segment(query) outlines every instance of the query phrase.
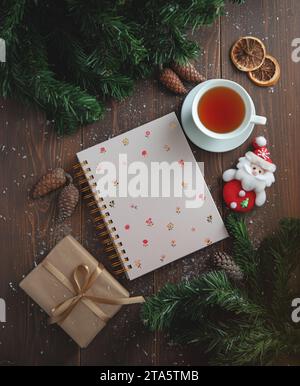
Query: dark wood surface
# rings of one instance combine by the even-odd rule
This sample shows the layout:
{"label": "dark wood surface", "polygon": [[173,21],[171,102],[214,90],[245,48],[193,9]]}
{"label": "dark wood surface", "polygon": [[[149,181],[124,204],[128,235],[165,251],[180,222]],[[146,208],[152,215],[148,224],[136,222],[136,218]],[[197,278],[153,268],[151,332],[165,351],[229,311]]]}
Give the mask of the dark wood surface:
{"label": "dark wood surface", "polygon": [[[25,107],[14,101],[0,101],[0,251],[1,255],[0,276],[0,298],[5,299],[7,307],[7,323],[0,323],[0,363],[32,365],[45,364],[86,365],[129,364],[161,364],[180,365],[205,363],[205,359],[200,357],[196,347],[182,347],[171,345],[163,334],[151,333],[144,328],[139,314],[140,306],[124,307],[121,311],[96,338],[86,350],[80,350],[58,326],[47,326],[46,315],[17,287],[20,281],[49,251],[63,236],[71,232],[91,253],[108,267],[103,249],[97,240],[85,204],[81,202],[71,220],[62,226],[58,226],[54,220],[56,211],[55,194],[34,202],[29,198],[29,192],[33,185],[48,169],[61,166],[69,170],[75,161],[76,152],[175,110],[179,115],[182,99],[162,89],[154,79],[138,82],[133,96],[122,103],[110,102],[104,119],[89,127],[85,127],[72,136],[58,137],[53,130],[51,124],[46,122],[42,113]],[[268,138],[273,158],[278,167],[275,184],[267,192],[268,202],[264,207],[252,213],[249,219],[250,232],[255,242],[274,229],[278,220],[284,216],[300,216],[299,152],[300,136],[299,122],[300,118],[300,64],[293,63],[291,41],[300,36],[300,2],[296,0],[248,0],[245,6],[228,5],[224,16],[211,27],[203,28],[195,33],[194,38],[203,46],[203,52],[196,65],[207,78],[223,77],[240,82],[250,93],[254,100],[258,113],[268,117],[267,127],[256,127],[254,134],[263,134]],[[282,69],[281,82],[274,88],[264,89],[253,85],[246,76],[235,69],[229,59],[229,48],[238,37],[250,34],[260,37],[265,43],[269,52],[278,58]],[[228,247],[227,242],[203,250],[134,281],[121,280],[133,295],[149,295],[155,292],[167,281],[175,282],[199,274],[215,249]],[[205,162],[205,176],[222,215],[226,213],[221,198],[221,175],[223,170],[236,164],[237,158],[245,152],[247,142],[240,149],[224,154],[214,154],[203,151],[191,145],[197,160]]]}

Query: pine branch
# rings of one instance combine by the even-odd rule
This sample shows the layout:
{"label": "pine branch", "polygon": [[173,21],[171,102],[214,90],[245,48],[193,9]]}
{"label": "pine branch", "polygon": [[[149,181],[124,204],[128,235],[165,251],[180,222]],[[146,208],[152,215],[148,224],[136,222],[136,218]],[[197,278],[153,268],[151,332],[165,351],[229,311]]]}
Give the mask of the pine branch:
{"label": "pine branch", "polygon": [[250,271],[251,273],[252,268],[249,264],[249,258],[251,262],[255,254],[255,250],[249,237],[248,231],[245,222],[244,218],[236,214],[231,213],[226,220],[226,226],[230,234],[233,238],[234,246],[233,251],[236,261],[240,267],[244,272]]}
{"label": "pine branch", "polygon": [[233,254],[235,262],[237,263],[242,270],[244,274],[246,279],[246,283],[253,298],[261,297],[261,288],[257,280],[258,276],[258,268],[260,263],[260,259],[249,237],[249,236],[244,217],[237,214],[232,213],[227,217],[226,222],[226,226],[230,235],[232,236],[233,240]]}
{"label": "pine branch", "polygon": [[0,24],[0,37],[5,40],[7,46],[9,46],[14,42],[15,44],[18,40],[18,36],[17,30],[23,18],[25,10],[26,0],[3,0],[1,5]]}
{"label": "pine branch", "polygon": [[[134,79],[147,76],[156,70],[158,65],[166,66],[173,61],[183,63],[197,56],[199,52],[198,44],[187,37],[188,30],[197,28],[202,25],[210,24],[223,13],[226,0],[149,0],[143,3],[137,0],[117,1],[75,0],[30,1],[22,0],[3,0],[1,5],[0,24],[0,37],[6,39],[7,51],[7,63],[0,65],[0,92],[3,97],[13,96],[23,101],[32,102],[45,110],[49,119],[55,119],[56,126],[60,133],[72,131],[78,126],[93,121],[103,115],[103,104],[95,99],[94,95],[103,99],[110,97],[122,99],[131,93]],[[41,52],[35,46],[34,40],[38,41]]]}
{"label": "pine branch", "polygon": [[[1,4],[0,23],[0,38],[5,40],[6,48],[6,58],[7,62],[16,61],[17,59],[15,52],[19,43],[19,32],[18,34],[19,27],[24,15],[25,9],[25,0],[17,1],[19,0],[6,0]],[[6,97],[12,94],[13,86],[13,75],[11,66],[10,66],[5,63],[0,63],[0,95]]]}
{"label": "pine branch", "polygon": [[216,331],[214,352],[215,350],[215,359],[212,359],[212,364],[242,365],[249,364],[255,365],[270,364],[271,360],[274,360],[283,349],[284,345],[285,345],[277,331],[271,328],[266,326],[260,321],[256,323],[249,323],[246,320],[238,325],[230,325],[220,331]]}
{"label": "pine branch", "polygon": [[266,306],[270,306],[274,313],[274,320],[287,320],[290,313],[290,303],[293,296],[289,283],[292,274],[300,264],[300,219],[283,219],[280,223],[279,228],[274,235],[264,240],[258,249],[257,253],[260,257],[260,267],[259,265],[260,280],[263,284],[262,290],[265,295],[264,297]]}
{"label": "pine branch", "polygon": [[[104,97],[112,97],[120,101],[131,94],[133,89],[133,80],[127,76],[119,72],[120,64],[115,58],[106,64],[104,55],[99,48],[95,49],[90,53],[86,53],[79,41],[68,35],[63,31],[57,31],[57,36],[60,40],[60,50],[63,54],[57,58],[56,66],[58,70],[63,67],[63,72],[67,73],[67,81],[71,83],[77,84],[83,89],[94,95],[100,95]],[[52,50],[57,49],[57,47],[52,47]]]}
{"label": "pine branch", "polygon": [[260,320],[250,323],[244,319],[228,319],[224,322],[217,319],[212,321],[208,320],[205,325],[201,325],[196,328],[183,331],[177,331],[176,340],[182,344],[197,344],[200,350],[208,355],[209,362],[214,365],[254,365],[269,364],[272,359],[274,359],[284,346],[284,341],[272,328],[264,326]]}
{"label": "pine branch", "polygon": [[264,314],[264,310],[259,306],[251,302],[243,292],[231,283],[224,272],[220,271],[214,272],[214,271],[202,275],[194,280],[183,282],[178,285],[168,284],[146,302],[143,308],[142,314],[146,325],[152,330],[159,329],[170,328],[174,320],[179,317],[188,320],[197,320],[202,319],[202,316],[207,314],[207,309],[211,311],[212,307],[216,307],[219,312],[229,312],[237,315],[244,314],[250,319],[255,319]]}
{"label": "pine branch", "polygon": [[101,2],[95,2],[91,1],[88,7],[85,3],[79,3],[74,1],[71,7],[69,1],[69,7],[82,33],[89,38],[93,35],[96,46],[102,43],[106,50],[112,51],[118,56],[119,60],[123,62],[127,61],[133,65],[137,65],[146,58],[147,52],[143,44],[143,39],[140,35],[140,26],[134,21],[127,19],[123,16],[116,14],[116,10],[114,6],[106,6],[105,8]]}
{"label": "pine branch", "polygon": [[187,39],[186,35],[181,32],[179,28],[175,27],[170,27],[163,31],[163,36],[154,36],[148,43],[149,49],[152,54],[151,55],[150,60],[156,65],[162,64],[163,65],[167,64],[173,61],[183,64],[189,60],[194,59],[199,55],[200,49],[197,43],[194,42]]}
{"label": "pine branch", "polygon": [[81,125],[93,122],[99,119],[103,113],[103,106],[93,97],[84,92],[78,87],[55,79],[55,74],[50,70],[42,42],[38,38],[38,34],[32,35],[29,39],[24,31],[24,48],[27,54],[25,58],[13,67],[15,86],[19,93],[29,101],[33,101],[44,109],[49,120],[54,120],[58,133],[69,133],[75,131],[80,123]]}
{"label": "pine branch", "polygon": [[[256,252],[250,241],[244,220],[235,216],[230,216],[227,222],[231,232],[235,239],[235,250],[240,262],[253,281],[252,285],[237,289],[229,280],[224,271],[210,272],[190,281],[185,281],[178,284],[167,284],[158,293],[147,300],[143,307],[143,315],[145,324],[151,329],[162,329],[167,330],[175,341],[184,344],[199,344],[199,350],[205,350],[210,356],[213,364],[229,364],[233,365],[258,364],[269,364],[281,355],[288,355],[300,352],[300,327],[291,322],[291,293],[289,287],[289,279],[291,274],[299,264],[300,220],[296,219],[285,219],[281,221],[279,229],[270,237],[264,240]],[[258,292],[253,296],[253,288]],[[263,297],[264,285],[267,288]]]}
{"label": "pine branch", "polygon": [[212,271],[202,276],[203,285],[201,289],[200,289],[204,296],[203,301],[203,305],[219,306],[222,310],[231,312],[237,315],[243,314],[250,318],[254,318],[255,319],[265,314],[265,309],[249,300],[246,292],[234,286],[228,278],[225,272],[219,271],[216,272]]}
{"label": "pine branch", "polygon": [[182,282],[177,285],[169,283],[162,288],[157,295],[154,296],[147,300],[142,309],[142,317],[146,325],[152,330],[159,330],[170,327],[174,319],[179,315],[182,310],[191,310],[187,306],[191,304],[194,306],[192,308],[195,312],[195,308],[199,309],[200,300],[198,295],[199,289],[198,283],[200,279],[189,282]]}

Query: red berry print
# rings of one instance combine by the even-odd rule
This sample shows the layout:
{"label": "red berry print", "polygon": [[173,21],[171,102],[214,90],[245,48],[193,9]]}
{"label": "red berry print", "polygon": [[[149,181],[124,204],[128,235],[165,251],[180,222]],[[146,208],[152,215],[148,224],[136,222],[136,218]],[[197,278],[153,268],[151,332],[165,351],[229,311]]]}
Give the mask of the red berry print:
{"label": "red berry print", "polygon": [[148,129],[145,133],[145,137],[148,138],[149,138],[151,133]]}
{"label": "red berry print", "polygon": [[105,147],[101,147],[100,149],[100,153],[106,153],[106,148]]}
{"label": "red berry print", "polygon": [[145,246],[145,247],[149,245],[149,243],[147,239],[144,239],[143,242],[143,246]]}
{"label": "red berry print", "polygon": [[124,226],[125,230],[129,230],[130,229],[130,225],[128,224],[127,224]]}
{"label": "red berry print", "polygon": [[145,222],[147,226],[153,226],[154,224],[152,220],[152,218],[148,218],[148,220],[147,218]]}
{"label": "red berry print", "polygon": [[148,154],[147,150],[142,150],[141,154],[143,157],[147,157],[148,155]]}

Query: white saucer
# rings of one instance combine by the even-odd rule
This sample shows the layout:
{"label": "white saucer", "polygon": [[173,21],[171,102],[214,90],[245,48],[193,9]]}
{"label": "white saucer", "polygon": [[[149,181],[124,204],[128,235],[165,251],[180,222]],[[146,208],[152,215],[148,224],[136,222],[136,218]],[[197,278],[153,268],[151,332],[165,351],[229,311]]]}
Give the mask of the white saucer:
{"label": "white saucer", "polygon": [[[193,121],[192,116],[192,108],[191,108],[193,100],[196,94],[205,82],[198,85],[192,89],[186,97],[183,103],[181,111],[181,118],[182,126],[188,138],[197,146],[204,150],[211,152],[226,152],[234,149],[238,147],[244,143],[252,133],[254,126],[252,122],[249,128],[243,132],[240,136],[233,139],[218,140],[211,138],[207,136],[198,129]],[[255,108],[253,104],[253,111],[255,111]]]}

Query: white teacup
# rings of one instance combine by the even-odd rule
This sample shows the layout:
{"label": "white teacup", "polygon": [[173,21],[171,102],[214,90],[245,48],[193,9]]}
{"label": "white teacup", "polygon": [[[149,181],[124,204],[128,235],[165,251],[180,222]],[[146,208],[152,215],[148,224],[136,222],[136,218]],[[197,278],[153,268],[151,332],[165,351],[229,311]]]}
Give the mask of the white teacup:
{"label": "white teacup", "polygon": [[[255,110],[254,104],[250,96],[247,92],[242,86],[235,82],[229,80],[221,79],[213,79],[207,81],[203,83],[201,88],[194,98],[192,105],[192,117],[194,122],[196,126],[202,133],[211,138],[218,139],[232,139],[238,137],[247,130],[252,130],[251,126],[254,126],[250,124],[254,124],[265,125],[268,120],[264,117],[256,115]],[[205,93],[209,90],[216,87],[224,87],[229,88],[237,92],[242,99],[244,103],[245,107],[245,115],[243,120],[240,126],[234,130],[230,132],[226,133],[217,133],[206,128],[202,123],[199,117],[198,112],[198,105],[200,100]]]}

